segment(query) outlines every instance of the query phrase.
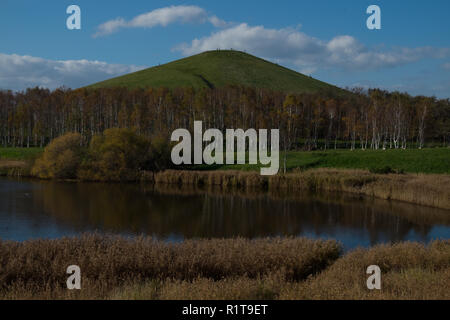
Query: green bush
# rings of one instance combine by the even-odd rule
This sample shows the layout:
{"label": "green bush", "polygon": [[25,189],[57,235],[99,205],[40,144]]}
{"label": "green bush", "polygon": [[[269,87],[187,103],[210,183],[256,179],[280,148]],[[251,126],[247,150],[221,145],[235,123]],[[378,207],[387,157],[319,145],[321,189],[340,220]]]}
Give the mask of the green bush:
{"label": "green bush", "polygon": [[162,171],[168,169],[172,167],[171,155],[172,145],[167,141],[170,141],[170,137],[160,134],[161,135],[156,135],[151,138],[150,153],[150,157],[148,160],[148,165],[146,168],[147,170],[156,171]]}
{"label": "green bush", "polygon": [[101,134],[93,137],[88,148],[82,147],[82,136],[77,133],[70,133],[55,139],[46,147],[41,158],[37,159],[31,172],[34,176],[47,179],[77,179],[92,181],[133,181],[138,180],[143,171],[159,171],[170,168],[171,163],[170,156],[171,152],[169,138],[162,135],[155,136],[150,139],[139,135],[131,129],[114,128],[106,130]]}
{"label": "green bush", "polygon": [[49,179],[72,179],[77,177],[77,171],[82,161],[84,152],[82,145],[82,138],[80,134],[76,133],[69,133],[55,139],[46,147],[42,156],[37,159],[32,169],[32,174],[40,178]]}
{"label": "green bush", "polygon": [[124,129],[114,128],[106,130],[102,135],[94,136],[91,140],[88,152],[88,156],[83,164],[79,174],[79,178],[85,180],[110,181],[128,181],[137,179],[141,171],[146,169],[149,165],[151,152],[151,145],[150,140],[144,137],[140,136],[131,129]]}

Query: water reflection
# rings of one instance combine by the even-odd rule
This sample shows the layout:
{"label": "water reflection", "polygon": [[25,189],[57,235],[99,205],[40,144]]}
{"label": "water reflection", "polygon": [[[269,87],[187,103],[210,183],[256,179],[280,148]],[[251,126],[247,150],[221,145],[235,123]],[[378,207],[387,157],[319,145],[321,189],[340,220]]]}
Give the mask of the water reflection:
{"label": "water reflection", "polygon": [[208,238],[241,236],[250,238],[283,235],[303,236],[339,239],[348,248],[373,245],[377,243],[410,240],[427,242],[436,238],[450,238],[450,211],[418,206],[405,203],[363,198],[345,194],[329,194],[313,195],[300,192],[291,196],[257,191],[241,192],[224,192],[213,190],[199,190],[133,185],[16,181],[1,179],[0,184],[0,237],[4,239],[21,240],[40,237],[52,238],[98,230],[105,232],[125,234],[145,234],[169,240],[180,240],[186,238]]}

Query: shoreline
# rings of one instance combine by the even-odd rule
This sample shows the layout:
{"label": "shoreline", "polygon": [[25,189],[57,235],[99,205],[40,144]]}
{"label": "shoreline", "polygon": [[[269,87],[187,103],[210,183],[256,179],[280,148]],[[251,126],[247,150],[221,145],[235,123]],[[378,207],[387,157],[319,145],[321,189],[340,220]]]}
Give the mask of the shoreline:
{"label": "shoreline", "polygon": [[[304,171],[296,171],[285,174],[280,174],[273,176],[261,176],[258,172],[248,171],[219,170],[215,171],[169,170],[155,173],[146,171],[141,172],[134,181],[130,181],[126,183],[141,183],[159,185],[169,185],[181,187],[212,187],[224,190],[260,190],[272,192],[281,192],[294,193],[302,190],[312,192],[325,191],[330,192],[341,192],[367,196],[385,200],[401,201],[418,205],[450,210],[450,175],[444,174],[377,174],[366,170],[321,168]],[[0,161],[0,176],[40,179],[30,174],[29,166],[26,162],[3,160],[3,166]],[[93,181],[69,180],[69,182],[101,182]],[[106,183],[118,183],[120,182],[100,181]]]}
{"label": "shoreline", "polygon": [[234,171],[180,171],[170,170],[153,174],[144,174],[142,180],[160,184],[196,187],[211,186],[221,188],[225,190],[235,188],[243,190],[251,188],[258,188],[271,192],[281,190],[285,192],[294,193],[302,190],[314,192],[321,191],[342,192],[373,197],[379,199],[401,201],[415,204],[443,209],[450,209],[450,188],[444,188],[450,185],[450,175],[422,174],[374,174],[364,170],[340,169],[327,169],[323,168],[266,177],[254,172]]}

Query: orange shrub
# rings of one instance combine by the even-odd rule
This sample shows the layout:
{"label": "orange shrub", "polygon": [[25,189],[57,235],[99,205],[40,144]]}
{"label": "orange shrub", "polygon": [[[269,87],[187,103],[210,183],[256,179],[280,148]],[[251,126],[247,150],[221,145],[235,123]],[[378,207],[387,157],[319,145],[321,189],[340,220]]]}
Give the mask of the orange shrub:
{"label": "orange shrub", "polygon": [[42,157],[37,159],[32,169],[32,174],[40,178],[49,179],[69,179],[76,178],[78,169],[82,161],[84,152],[83,151],[81,134],[76,133],[68,133],[53,140],[45,149]]}

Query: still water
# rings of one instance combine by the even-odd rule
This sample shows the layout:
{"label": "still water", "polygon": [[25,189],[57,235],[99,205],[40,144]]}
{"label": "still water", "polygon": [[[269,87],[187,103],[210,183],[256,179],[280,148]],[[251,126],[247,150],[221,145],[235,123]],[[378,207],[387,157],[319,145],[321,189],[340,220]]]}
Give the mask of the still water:
{"label": "still water", "polygon": [[181,241],[188,238],[217,238],[241,236],[251,238],[274,236],[304,236],[312,238],[335,239],[341,241],[347,250],[360,246],[366,247],[381,243],[388,243],[407,240],[425,242],[435,239],[450,239],[450,211],[419,206],[406,203],[374,199],[344,194],[309,194],[300,192],[290,196],[279,194],[259,192],[223,192],[211,190],[202,190],[134,185],[44,182],[25,180],[15,180],[0,178],[0,239],[22,241],[39,238],[56,238],[76,235],[88,232],[97,232],[130,236],[143,234],[170,241]]}

